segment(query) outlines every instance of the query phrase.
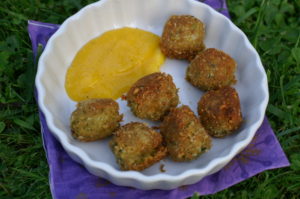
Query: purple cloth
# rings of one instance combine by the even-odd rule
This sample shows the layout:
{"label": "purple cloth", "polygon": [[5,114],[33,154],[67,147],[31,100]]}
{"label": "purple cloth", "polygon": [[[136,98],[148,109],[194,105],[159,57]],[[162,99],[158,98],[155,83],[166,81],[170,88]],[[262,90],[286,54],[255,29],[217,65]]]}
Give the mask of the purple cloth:
{"label": "purple cloth", "polygon": [[[225,189],[257,174],[265,170],[288,166],[290,165],[277,139],[266,118],[257,132],[252,142],[226,166],[218,172],[206,177],[197,183],[190,185],[184,186],[171,190],[150,190],[146,191],[127,187],[118,186],[113,184],[106,180],[91,174],[81,165],[72,160],[64,150],[61,145],[54,137],[48,128],[44,115],[40,110],[40,118],[43,140],[50,171],[49,174],[50,187],[53,198],[60,199],[69,199],[117,198],[181,198],[185,198],[190,196],[197,192],[201,195],[212,194]],[[38,45],[45,46],[48,40],[51,36],[59,27],[59,25],[45,23],[34,21],[28,21],[28,29],[35,58],[37,55]],[[206,3],[214,8],[228,17],[228,12],[225,0],[207,0],[202,2]],[[35,96],[38,97],[38,92]]]}

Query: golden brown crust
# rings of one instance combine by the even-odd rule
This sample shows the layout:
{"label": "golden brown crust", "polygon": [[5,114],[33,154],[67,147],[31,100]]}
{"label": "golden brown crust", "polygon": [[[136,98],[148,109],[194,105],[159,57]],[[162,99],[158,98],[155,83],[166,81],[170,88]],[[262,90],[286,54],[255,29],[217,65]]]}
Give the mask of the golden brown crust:
{"label": "golden brown crust", "polygon": [[169,18],[164,27],[163,33],[161,39],[160,46],[161,50],[166,56],[170,58],[181,59],[185,59],[192,60],[201,50],[205,49],[205,45],[203,41],[205,34],[205,27],[203,23],[198,19],[192,16],[188,15],[174,15]]}
{"label": "golden brown crust", "polygon": [[242,123],[242,117],[239,98],[238,94],[234,88],[228,86],[221,89],[213,91],[209,91],[203,95],[198,104],[198,112],[202,123],[205,128],[210,135],[216,137],[220,138],[228,135],[232,133],[239,128]]}
{"label": "golden brown crust", "polygon": [[189,107],[184,105],[178,108],[172,109],[168,115],[164,119],[161,125],[160,129],[166,143],[167,149],[170,156],[174,161],[189,161],[197,158],[198,156],[207,151],[211,148],[211,139],[202,126],[198,118]]}
{"label": "golden brown crust", "polygon": [[143,119],[147,119],[155,121],[161,120],[169,111],[172,107],[176,107],[179,100],[176,87],[171,76],[167,74],[156,72],[158,73],[153,73],[144,77],[140,79],[132,86],[127,95],[128,106],[129,106],[134,114],[138,117]]}
{"label": "golden brown crust", "polygon": [[209,48],[198,54],[192,61],[188,67],[186,75],[186,79],[193,85],[203,90],[213,90],[236,83],[235,75],[234,74],[236,70],[237,65],[234,59],[232,59],[229,55],[222,51],[213,48]]}
{"label": "golden brown crust", "polygon": [[78,140],[83,141],[93,141],[105,138],[111,135],[113,131],[119,128],[119,123],[122,119],[122,115],[119,114],[119,105],[114,100],[110,99],[90,99],[82,101],[77,104],[77,109],[72,113],[71,118],[71,128],[73,137]]}
{"label": "golden brown crust", "polygon": [[159,161],[165,157],[167,152],[166,148],[162,144],[162,138],[161,134],[153,130],[153,129],[142,123],[137,122],[133,122],[122,126],[119,130],[115,132],[114,136],[110,143],[110,146],[116,158],[117,162],[120,166],[122,170],[142,170],[149,167],[155,163]]}

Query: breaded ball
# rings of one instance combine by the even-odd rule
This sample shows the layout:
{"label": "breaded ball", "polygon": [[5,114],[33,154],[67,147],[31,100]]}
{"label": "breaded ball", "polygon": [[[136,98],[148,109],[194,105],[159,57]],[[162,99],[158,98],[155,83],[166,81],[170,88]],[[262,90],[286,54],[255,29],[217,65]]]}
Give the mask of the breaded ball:
{"label": "breaded ball", "polygon": [[122,119],[122,115],[119,114],[119,105],[114,100],[110,99],[90,99],[79,102],[77,105],[77,109],[72,113],[71,118],[71,128],[73,137],[81,141],[93,141],[105,138],[111,135],[113,131],[119,128],[119,123]]}
{"label": "breaded ball", "polygon": [[143,119],[148,119],[154,121],[158,121],[162,119],[169,111],[172,107],[176,107],[179,100],[176,87],[170,75],[164,73],[156,72],[158,73],[153,73],[144,77],[140,79],[132,86],[127,94],[128,105],[136,116]]}
{"label": "breaded ball", "polygon": [[186,75],[186,79],[193,85],[203,90],[213,90],[221,88],[236,83],[235,75],[234,74],[236,70],[237,65],[234,59],[233,59],[223,51],[212,48],[209,48],[198,54],[192,61],[188,67]]}
{"label": "breaded ball", "polygon": [[155,163],[159,161],[165,157],[167,152],[166,148],[162,144],[162,138],[161,134],[157,132],[143,123],[136,122],[132,122],[125,125],[115,132],[113,138],[110,143],[110,146],[116,158],[116,160],[122,170],[142,170],[149,167]]}
{"label": "breaded ball", "polygon": [[174,161],[188,161],[196,159],[198,156],[207,151],[211,148],[211,140],[210,136],[206,132],[206,131],[202,126],[198,118],[188,106],[184,105],[180,107],[172,109],[170,113],[164,118],[163,122],[160,127],[160,129],[166,143],[167,149],[170,156]]}
{"label": "breaded ball", "polygon": [[162,53],[166,56],[170,58],[181,59],[186,59],[191,60],[201,51],[205,48],[204,40],[205,32],[205,25],[198,19],[192,16],[188,15],[174,15],[169,18],[164,27],[163,33],[161,39],[160,46]]}
{"label": "breaded ball", "polygon": [[201,121],[203,125],[207,131],[211,136],[220,138],[228,135],[232,133],[239,128],[243,120],[242,117],[239,98],[238,94],[234,88],[228,86],[218,90],[214,90],[206,92],[202,97],[198,103],[198,111]]}

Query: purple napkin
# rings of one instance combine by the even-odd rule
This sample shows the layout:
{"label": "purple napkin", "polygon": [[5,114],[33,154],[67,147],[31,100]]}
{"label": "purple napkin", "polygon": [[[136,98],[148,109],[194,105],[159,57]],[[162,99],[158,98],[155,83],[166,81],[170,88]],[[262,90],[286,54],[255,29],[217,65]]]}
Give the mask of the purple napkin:
{"label": "purple napkin", "polygon": [[[226,166],[218,172],[206,177],[197,183],[190,185],[184,186],[171,190],[150,190],[146,191],[132,188],[115,185],[106,180],[91,174],[81,165],[73,161],[64,150],[61,145],[54,137],[49,130],[43,113],[40,110],[40,117],[43,140],[49,166],[50,172],[49,176],[50,186],[53,198],[60,199],[82,199],[105,198],[177,198],[185,198],[190,196],[197,192],[201,195],[212,194],[225,189],[257,174],[265,170],[283,167],[290,165],[277,139],[266,118],[257,132],[252,142]],[[32,45],[34,55],[36,58],[39,44],[45,47],[48,40],[55,32],[59,27],[59,25],[45,23],[34,21],[28,21],[28,29]],[[229,18],[229,16],[225,0],[201,0]],[[38,92],[36,96],[38,99]]]}

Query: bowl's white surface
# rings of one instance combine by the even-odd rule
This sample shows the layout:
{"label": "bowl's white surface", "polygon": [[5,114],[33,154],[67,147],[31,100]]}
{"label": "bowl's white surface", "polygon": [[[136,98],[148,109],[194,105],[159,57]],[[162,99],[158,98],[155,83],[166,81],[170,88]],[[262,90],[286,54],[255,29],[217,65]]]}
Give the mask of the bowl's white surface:
{"label": "bowl's white surface", "polygon": [[[249,144],[263,120],[268,100],[268,90],[266,74],[260,60],[259,56],[242,31],[240,30],[225,17],[204,4],[191,0],[103,0],[86,7],[65,21],[56,33],[50,39],[39,61],[38,70],[36,78],[36,86],[39,94],[38,103],[46,118],[47,124],[52,132],[72,158],[86,167],[91,173],[105,178],[118,185],[130,186],[142,189],[171,189],[183,185],[195,183],[204,177],[221,169],[239,152]],[[213,139],[213,146],[211,150],[196,160],[185,163],[176,163],[166,159],[141,172],[131,171],[120,171],[113,155],[108,146],[109,139],[90,143],[84,143],[74,140],[70,133],[69,118],[71,113],[75,108],[76,103],[67,96],[64,86],[66,71],[79,49],[90,40],[109,30],[126,26],[140,28],[161,35],[164,24],[171,14],[189,14],[201,19],[206,25],[206,35],[205,42],[206,46],[220,49],[231,55],[238,63],[236,75],[238,81],[235,87],[239,93],[243,117],[245,121],[237,133],[222,139]],[[189,105],[196,114],[197,103],[203,92],[193,87],[184,78],[188,62],[168,59],[161,70],[172,75],[176,85],[180,88],[179,92],[181,103]],[[125,116],[123,124],[132,121],[142,121],[134,117],[126,105],[125,101],[118,100],[120,106],[120,110]],[[159,165],[164,163],[166,172],[161,174]],[[158,124],[149,122],[150,126]]]}

